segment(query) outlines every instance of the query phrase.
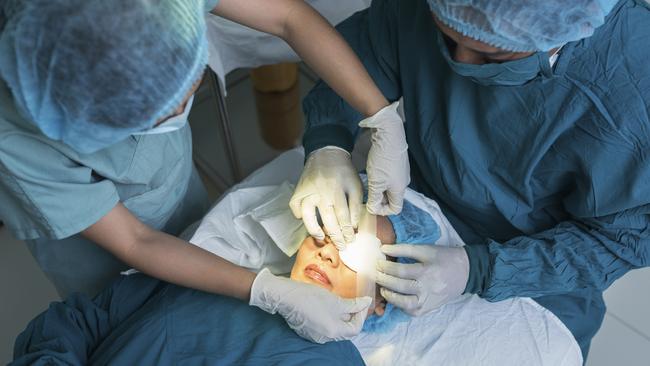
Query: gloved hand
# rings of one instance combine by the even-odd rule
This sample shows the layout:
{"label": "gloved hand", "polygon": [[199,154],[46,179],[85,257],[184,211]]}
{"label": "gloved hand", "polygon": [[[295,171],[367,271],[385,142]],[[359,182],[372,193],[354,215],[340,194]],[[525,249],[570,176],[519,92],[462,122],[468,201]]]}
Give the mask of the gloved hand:
{"label": "gloved hand", "polygon": [[367,310],[373,299],[369,297],[364,297],[353,299],[344,299],[318,286],[294,281],[273,275],[268,269],[264,269],[258,273],[253,283],[249,304],[256,306],[269,313],[273,314],[278,313],[283,316],[288,324],[297,334],[306,339],[319,343],[349,339],[360,333],[367,314]]}
{"label": "gloved hand", "polygon": [[368,156],[366,171],[368,178],[368,193],[367,210],[372,214],[385,216],[398,214],[402,208],[405,190],[410,182],[410,168],[409,164],[406,139],[403,120],[398,111],[399,102],[395,102],[384,108],[374,115],[360,122],[359,126],[365,128],[372,128],[371,138],[372,144]]}
{"label": "gloved hand", "polygon": [[384,245],[380,248],[384,254],[394,257],[405,257],[415,259],[419,263],[407,264],[385,261],[379,261],[377,265],[378,269],[376,283],[382,287],[380,291],[382,296],[389,302],[402,309],[409,314],[416,316],[422,315],[443,305],[461,295],[466,287],[469,276],[469,260],[464,248],[426,245],[395,244],[397,245]]}
{"label": "gloved hand", "polygon": [[308,158],[301,176],[290,202],[290,207],[295,217],[302,219],[309,234],[319,240],[323,240],[325,235],[318,222],[316,214],[317,207],[328,235],[340,251],[344,249],[346,244],[354,240],[354,229],[358,226],[363,196],[362,185],[359,177],[352,163],[350,155],[347,151],[332,145],[312,152]]}

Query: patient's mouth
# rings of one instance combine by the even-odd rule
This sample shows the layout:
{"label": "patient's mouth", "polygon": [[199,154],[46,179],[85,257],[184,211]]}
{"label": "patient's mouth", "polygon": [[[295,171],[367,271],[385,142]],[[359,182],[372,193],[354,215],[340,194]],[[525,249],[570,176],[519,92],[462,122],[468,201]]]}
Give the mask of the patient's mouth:
{"label": "patient's mouth", "polygon": [[326,273],[319,268],[318,267],[318,266],[314,264],[309,264],[311,265],[306,266],[304,270],[305,276],[306,276],[313,280],[317,282],[319,282],[327,286],[328,286],[332,285]]}

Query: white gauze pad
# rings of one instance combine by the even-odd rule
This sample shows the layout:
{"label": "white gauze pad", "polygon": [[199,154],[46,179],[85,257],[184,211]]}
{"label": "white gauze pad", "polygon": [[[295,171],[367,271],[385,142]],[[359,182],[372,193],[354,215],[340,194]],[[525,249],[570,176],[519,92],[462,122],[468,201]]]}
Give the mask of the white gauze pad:
{"label": "white gauze pad", "polygon": [[365,232],[360,232],[356,234],[354,241],[347,245],[346,249],[339,252],[339,255],[344,264],[352,270],[358,273],[367,275],[375,272],[377,261],[381,259],[385,261],[386,257],[380,250],[381,242],[376,236]]}

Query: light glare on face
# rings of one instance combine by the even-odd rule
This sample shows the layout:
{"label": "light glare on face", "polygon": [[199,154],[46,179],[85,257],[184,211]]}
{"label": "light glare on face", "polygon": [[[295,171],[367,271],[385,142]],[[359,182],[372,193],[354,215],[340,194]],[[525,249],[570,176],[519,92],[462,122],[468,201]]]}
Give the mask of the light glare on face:
{"label": "light glare on face", "polygon": [[355,240],[348,245],[345,250],[340,251],[339,255],[344,264],[357,273],[361,273],[368,274],[374,271],[377,259],[385,259],[385,255],[380,250],[381,243],[377,237],[368,233],[361,232],[355,235]]}

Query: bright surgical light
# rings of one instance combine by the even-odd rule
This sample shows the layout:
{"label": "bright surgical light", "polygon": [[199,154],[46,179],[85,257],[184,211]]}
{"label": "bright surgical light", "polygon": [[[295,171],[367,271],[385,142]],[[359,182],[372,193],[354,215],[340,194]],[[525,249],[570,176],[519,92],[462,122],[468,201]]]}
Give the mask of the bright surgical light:
{"label": "bright surgical light", "polygon": [[355,240],[348,245],[345,250],[339,252],[340,257],[344,264],[352,270],[358,273],[367,274],[374,272],[377,260],[386,258],[380,249],[381,244],[379,239],[375,235],[365,232],[358,232],[355,236]]}
{"label": "bright surgical light", "polygon": [[368,213],[364,206],[362,209],[363,214],[360,220],[358,233],[355,235],[355,239],[347,245],[345,249],[339,252],[339,256],[344,264],[353,271],[357,273],[357,296],[371,296],[374,300],[375,294],[375,277],[377,261],[387,259],[380,249],[381,243],[376,234],[376,216]]}

